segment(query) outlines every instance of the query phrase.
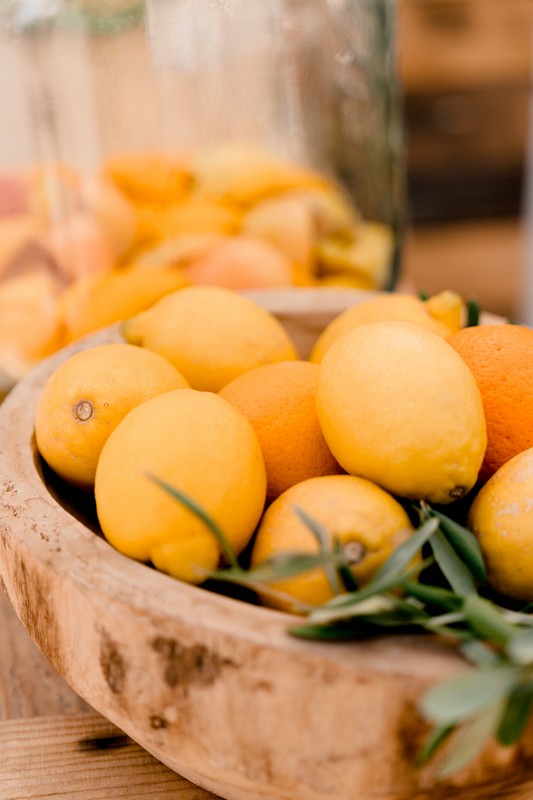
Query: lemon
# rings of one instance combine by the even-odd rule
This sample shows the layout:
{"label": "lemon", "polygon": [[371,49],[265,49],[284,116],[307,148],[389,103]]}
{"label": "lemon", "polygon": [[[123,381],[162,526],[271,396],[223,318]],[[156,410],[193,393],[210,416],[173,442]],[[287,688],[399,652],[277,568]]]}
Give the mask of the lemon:
{"label": "lemon", "polygon": [[486,446],[486,429],[480,393],[475,380],[465,363],[445,340],[424,328],[405,322],[374,322],[354,328],[331,347],[320,365],[316,397],[318,417],[327,443],[336,459],[348,473],[368,478],[394,494],[410,498],[423,498],[436,503],[447,503],[467,493],[476,481]]}
{"label": "lemon", "polygon": [[287,333],[275,317],[259,305],[239,294],[219,287],[196,286],[183,289],[166,296],[149,309],[124,323],[123,332],[128,342],[143,346],[164,356],[185,376],[192,388],[216,392],[236,377],[250,369],[264,364],[297,359],[297,353]]}
{"label": "lemon", "polygon": [[128,412],[137,405],[156,395],[189,386],[185,380],[171,364],[158,355],[127,344],[115,343],[99,346],[77,353],[61,364],[51,375],[43,388],[36,411],[35,432],[39,452],[56,473],[65,480],[81,488],[91,489],[94,483],[97,462],[102,448],[109,435]]}
{"label": "lemon", "polygon": [[214,569],[219,562],[220,550],[214,534],[188,509],[171,497],[149,478],[151,474],[182,491],[203,507],[224,532],[235,552],[240,552],[248,542],[262,513],[266,491],[265,466],[257,438],[249,422],[228,402],[215,394],[186,389],[156,397],[140,405],[128,414],[105,443],[98,465],[95,486],[97,513],[104,534],[112,545],[126,555],[141,561],[150,561],[158,568],[186,582],[201,582],[205,577],[205,571]]}
{"label": "lemon", "polygon": [[468,523],[478,538],[487,565],[488,581],[495,591],[510,598],[533,603],[533,449],[529,449],[517,455],[501,467],[483,487],[471,506]]}
{"label": "lemon", "polygon": [[[335,537],[343,547],[357,581],[362,585],[369,581],[393,550],[413,532],[408,516],[398,502],[389,494],[366,479],[345,475],[312,478],[295,485],[278,497],[266,511],[259,527],[252,554],[252,566],[257,566],[271,558],[287,552],[318,553],[318,541],[295,512],[294,507],[299,507],[325,528],[332,541]],[[273,583],[273,588],[307,604],[320,604],[332,597],[332,590],[324,569],[317,568],[291,578]],[[273,595],[265,595],[264,602],[285,610],[290,609],[290,603]]]}
{"label": "lemon", "polygon": [[446,338],[461,327],[463,302],[459,295],[446,290],[425,302],[414,296],[403,294],[377,294],[341,313],[326,327],[314,345],[310,358],[314,362],[320,362],[331,345],[347,332],[357,326],[367,323],[386,320],[411,322],[425,328],[442,337]]}
{"label": "lemon", "polygon": [[94,274],[81,277],[69,284],[59,298],[58,309],[59,316],[65,327],[65,339],[70,342],[98,329],[143,311],[163,296],[188,284],[184,271],[179,268],[164,268],[154,269],[139,267],[129,267],[104,274]]}

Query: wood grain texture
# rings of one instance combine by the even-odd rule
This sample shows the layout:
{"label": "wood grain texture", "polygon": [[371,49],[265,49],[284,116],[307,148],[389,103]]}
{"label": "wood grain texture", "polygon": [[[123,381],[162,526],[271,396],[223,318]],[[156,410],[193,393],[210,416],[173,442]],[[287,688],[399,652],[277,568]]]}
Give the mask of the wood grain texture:
{"label": "wood grain texture", "polygon": [[214,795],[195,786],[173,772],[155,759],[105,719],[93,712],[75,715],[0,722],[0,750],[2,761],[0,773],[0,800],[118,800],[122,798],[144,798],[148,800],[216,800]]}
{"label": "wood grain texture", "polygon": [[89,706],[66,684],[34,644],[16,616],[5,594],[0,591],[0,720],[7,720],[17,718],[67,714],[89,710]]}
{"label": "wood grain texture", "polygon": [[[120,555],[72,514],[64,492],[47,484],[33,441],[34,410],[41,388],[52,370],[73,351],[118,337],[116,327],[90,337],[45,362],[17,386],[0,410],[0,571],[17,615],[56,669],[94,708],[179,774],[229,800],[441,800],[487,797],[488,787],[497,786],[501,800],[513,799],[518,786],[530,787],[529,771],[533,756],[533,729],[514,750],[488,747],[474,765],[451,779],[437,779],[434,765],[417,772],[412,764],[428,728],[417,712],[419,699],[430,685],[463,669],[465,664],[450,647],[430,638],[386,638],[365,643],[329,644],[296,640],[287,634],[291,616],[225,598],[179,582]],[[299,346],[307,347],[315,321],[325,322],[323,294],[297,291],[293,306],[285,291],[262,301],[305,333]],[[342,303],[351,302],[350,292],[343,292]]]}

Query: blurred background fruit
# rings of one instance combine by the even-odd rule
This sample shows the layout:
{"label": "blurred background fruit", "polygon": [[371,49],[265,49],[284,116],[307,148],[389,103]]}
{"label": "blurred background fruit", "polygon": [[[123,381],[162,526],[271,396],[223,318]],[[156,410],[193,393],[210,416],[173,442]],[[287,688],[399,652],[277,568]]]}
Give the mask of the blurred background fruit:
{"label": "blurred background fruit", "polygon": [[[5,89],[6,116],[12,124],[0,133],[0,279],[14,269],[25,271],[37,246],[42,265],[67,285],[90,276],[114,274],[142,265],[184,268],[188,283],[241,289],[304,286],[390,287],[395,282],[404,205],[402,129],[394,60],[394,2],[385,0],[378,9],[361,0],[346,8],[325,3],[287,2],[281,15],[277,4],[263,4],[260,10],[242,4],[236,16],[220,3],[170,4],[152,0],[131,1],[126,10],[117,4],[82,2],[75,7],[61,0],[56,4],[9,3],[0,9],[0,73],[13,76]],[[99,311],[91,293],[73,290],[82,323],[76,324],[70,311],[66,341],[117,316],[107,295]],[[136,307],[141,284],[124,280],[122,291],[136,296],[117,305]],[[191,237],[211,237],[207,247],[189,251]],[[32,367],[33,355],[20,344],[21,366]],[[62,286],[56,296],[62,309],[71,307],[71,292],[62,300]],[[36,329],[33,352],[43,348]]]}

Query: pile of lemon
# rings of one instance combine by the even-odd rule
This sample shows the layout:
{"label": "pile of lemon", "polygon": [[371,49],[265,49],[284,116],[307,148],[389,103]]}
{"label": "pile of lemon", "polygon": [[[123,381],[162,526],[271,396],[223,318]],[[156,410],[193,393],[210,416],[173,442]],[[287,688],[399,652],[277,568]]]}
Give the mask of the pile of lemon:
{"label": "pile of lemon", "polygon": [[[78,352],[60,365],[45,384],[37,409],[35,427],[38,450],[53,470],[67,482],[95,494],[98,519],[106,539],[121,552],[187,582],[201,583],[225,560],[218,540],[194,512],[162,490],[161,481],[174,487],[201,507],[222,531],[236,555],[249,546],[252,566],[260,564],[283,552],[315,553],[320,546],[297,510],[307,513],[344,549],[358,583],[365,585],[392,551],[414,531],[403,501],[410,499],[445,505],[476,494],[468,522],[479,537],[493,587],[503,594],[533,602],[533,539],[527,531],[533,510],[533,415],[527,425],[513,423],[515,403],[528,404],[528,365],[533,365],[533,331],[509,324],[463,329],[465,308],[460,297],[448,291],[424,301],[405,295],[377,295],[342,313],[322,332],[308,360],[300,359],[287,332],[273,315],[246,297],[219,287],[190,287],[174,292],[123,324],[124,343],[105,344]],[[332,596],[325,571],[315,568],[280,582],[277,588],[293,600],[316,605]],[[512,390],[506,403],[496,402],[492,393],[503,371]],[[512,358],[519,362],[526,378],[513,380]]]}
{"label": "pile of lemon", "polygon": [[396,236],[389,225],[363,218],[346,193],[330,176],[270,153],[255,143],[223,143],[181,154],[150,152],[118,153],[105,160],[94,172],[86,173],[64,164],[46,163],[21,174],[0,174],[0,395],[41,359],[89,332],[140,312],[168,293],[187,285],[215,285],[237,290],[300,286],[336,286],[367,289],[381,288],[390,284]]}

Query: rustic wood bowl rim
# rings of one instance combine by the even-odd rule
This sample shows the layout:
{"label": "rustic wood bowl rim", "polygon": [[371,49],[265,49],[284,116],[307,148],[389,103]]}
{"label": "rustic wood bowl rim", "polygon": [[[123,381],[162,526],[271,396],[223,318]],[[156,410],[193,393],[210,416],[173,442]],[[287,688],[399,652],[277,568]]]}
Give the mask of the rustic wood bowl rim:
{"label": "rustic wood bowl rim", "polygon": [[[182,618],[185,613],[199,613],[203,624],[208,628],[230,632],[258,643],[268,640],[268,644],[297,652],[313,652],[329,659],[352,659],[356,656],[377,669],[403,673],[401,660],[383,658],[407,646],[420,658],[420,671],[412,658],[405,665],[405,674],[412,674],[413,668],[422,675],[427,673],[424,655],[431,661],[438,659],[432,666],[438,671],[438,660],[446,662],[445,673],[454,663],[463,664],[463,659],[451,648],[434,637],[388,636],[365,642],[325,643],[307,641],[290,636],[287,630],[293,622],[301,622],[302,618],[214,593],[198,586],[188,585],[122,555],[105,540],[91,531],[52,496],[43,480],[41,458],[37,451],[34,436],[34,414],[40,391],[52,371],[75,352],[110,341],[122,341],[117,324],[87,336],[44,360],[14,388],[0,407],[0,426],[6,425],[19,436],[12,450],[0,453],[0,476],[4,479],[0,488],[0,510],[4,518],[3,536],[15,536],[24,547],[32,540],[31,556],[66,580],[75,582],[91,596],[91,602],[112,603],[134,607],[140,613],[149,613],[161,618]],[[290,313],[296,295],[304,299],[312,297],[315,290],[247,292],[252,299],[261,299],[268,305],[274,302],[280,314]],[[329,290],[320,294],[323,309],[335,308],[342,298],[344,304],[369,296],[369,292]],[[35,533],[35,506],[44,493],[43,521],[51,524],[52,536],[42,532]],[[16,531],[4,523],[15,512],[17,519]],[[239,627],[237,631],[231,619],[238,607]],[[9,475],[24,479],[17,486]]]}

